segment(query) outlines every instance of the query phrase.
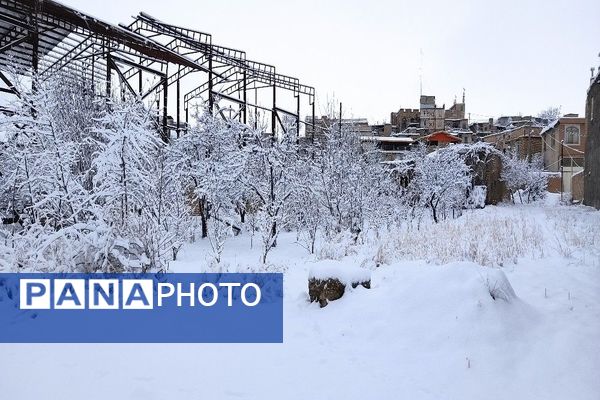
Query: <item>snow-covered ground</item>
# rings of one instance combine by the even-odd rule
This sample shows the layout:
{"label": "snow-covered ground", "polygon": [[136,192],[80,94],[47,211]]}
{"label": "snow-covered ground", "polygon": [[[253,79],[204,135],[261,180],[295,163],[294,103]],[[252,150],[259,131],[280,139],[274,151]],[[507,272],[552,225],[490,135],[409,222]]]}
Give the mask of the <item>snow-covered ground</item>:
{"label": "snow-covered ground", "polygon": [[[582,207],[564,207],[549,203],[533,206],[498,206],[470,212],[456,220],[425,227],[409,236],[400,232],[383,239],[372,237],[339,261],[342,266],[372,268],[372,289],[358,287],[322,309],[307,302],[307,276],[319,262],[297,243],[295,233],[281,234],[278,247],[269,255],[269,271],[285,272],[284,343],[268,345],[78,345],[0,345],[0,399],[58,399],[62,400],[125,399],[437,399],[559,399],[596,400],[600,398],[600,212]],[[257,239],[251,251],[248,235],[228,240],[223,259],[229,271],[259,270],[260,248]],[[185,247],[171,269],[178,272],[200,272],[208,269],[210,245],[204,242]],[[491,299],[486,277],[501,274],[478,264],[489,264],[502,270],[518,296],[508,301]]]}

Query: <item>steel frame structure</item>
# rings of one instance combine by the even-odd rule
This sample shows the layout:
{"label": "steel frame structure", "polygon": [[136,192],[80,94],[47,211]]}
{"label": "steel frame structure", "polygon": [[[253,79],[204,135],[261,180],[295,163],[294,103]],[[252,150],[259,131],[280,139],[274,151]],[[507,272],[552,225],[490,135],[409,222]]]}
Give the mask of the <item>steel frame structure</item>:
{"label": "steel frame structure", "polygon": [[[221,103],[226,102],[235,113],[232,117],[247,125],[250,111],[254,111],[254,123],[256,127],[259,110],[270,113],[271,134],[288,133],[289,124],[284,123],[284,116],[291,117],[295,122],[293,129],[298,136],[301,123],[308,124],[300,118],[301,97],[307,99],[312,109],[312,126],[315,120],[315,88],[303,84],[296,78],[277,73],[274,66],[247,59],[246,52],[214,44],[210,34],[165,23],[145,13],[140,13],[130,25],[112,25],[51,0],[0,0],[0,80],[7,87],[0,87],[0,91],[20,95],[6,72],[37,77],[31,81],[33,91],[37,82],[59,74],[62,79],[84,79],[97,94],[109,98],[115,95],[116,81],[122,97],[129,96],[145,99],[153,95],[156,99],[163,140],[169,140],[173,128],[178,134],[188,126],[191,103],[199,98],[207,103],[209,112],[227,118]],[[283,91],[292,94],[296,102],[296,110],[288,111],[278,105],[278,95]],[[169,89],[175,86],[175,122],[169,124]],[[268,106],[257,104],[259,91],[263,97],[266,90],[272,100]],[[182,80],[187,77],[193,88],[182,95]],[[254,103],[248,101],[248,94],[254,92]],[[185,125],[182,121],[182,104],[185,112]],[[144,88],[144,76],[149,86]]]}
{"label": "steel frame structure", "polygon": [[[271,114],[271,133],[276,134],[279,128],[285,133],[287,127],[282,120],[282,114],[295,118],[295,131],[299,132],[300,124],[305,122],[300,119],[300,96],[307,96],[314,117],[315,93],[314,88],[300,83],[299,79],[277,73],[274,66],[247,59],[245,51],[218,45],[213,42],[212,35],[207,33],[166,23],[145,13],[140,13],[129,26],[121,26],[134,32],[161,42],[168,48],[181,54],[192,57],[194,61],[208,69],[207,79],[183,96],[183,104],[186,116],[186,124],[189,120],[190,102],[197,98],[203,98],[208,104],[208,109],[214,114],[219,114],[225,118],[220,102],[226,101],[239,107],[235,115],[242,123],[247,123],[249,111],[265,110]],[[272,104],[268,108],[248,101],[248,93],[253,90],[256,98],[258,89],[270,89]],[[277,105],[277,95],[282,90],[292,93],[297,105],[295,112],[285,110]],[[169,84],[179,84],[180,79],[192,72],[189,67],[178,70],[168,77]],[[177,95],[177,104],[180,111],[181,93],[178,86]],[[178,110],[177,121],[181,118]],[[256,116],[253,123],[257,124]]]}

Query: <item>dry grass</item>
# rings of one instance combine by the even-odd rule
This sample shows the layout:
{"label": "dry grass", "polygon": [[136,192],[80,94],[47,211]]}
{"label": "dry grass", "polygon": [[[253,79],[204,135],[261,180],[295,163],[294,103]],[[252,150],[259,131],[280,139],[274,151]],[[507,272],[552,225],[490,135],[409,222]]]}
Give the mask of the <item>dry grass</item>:
{"label": "dry grass", "polygon": [[402,227],[390,232],[386,239],[376,244],[376,252],[374,258],[375,264],[388,264],[396,260],[426,260],[433,263],[442,264],[455,261],[470,261],[486,266],[501,266],[508,262],[517,262],[519,257],[544,257],[544,237],[540,224],[524,215],[504,216],[474,213],[455,220],[447,220],[437,224],[425,224],[418,228]]}

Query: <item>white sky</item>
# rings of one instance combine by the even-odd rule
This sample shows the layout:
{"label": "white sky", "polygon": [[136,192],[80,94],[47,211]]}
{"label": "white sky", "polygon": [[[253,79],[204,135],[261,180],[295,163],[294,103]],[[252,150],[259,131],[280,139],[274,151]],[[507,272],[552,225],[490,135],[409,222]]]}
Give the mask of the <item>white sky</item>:
{"label": "white sky", "polygon": [[502,0],[488,1],[316,0],[215,0],[58,0],[112,23],[129,23],[133,14],[144,11],[166,22],[212,33],[214,43],[247,51],[248,58],[276,66],[279,73],[298,77],[301,82],[315,87],[321,107],[334,95],[356,117],[367,117],[371,122],[388,121],[390,112],[401,108],[418,108],[420,55],[423,51],[423,93],[435,95],[438,104],[451,105],[456,95],[460,101],[462,89],[466,89],[467,110],[473,120],[512,114],[535,114],[550,106],[562,106],[562,111],[583,114],[591,66],[600,66],[600,2],[596,0]]}

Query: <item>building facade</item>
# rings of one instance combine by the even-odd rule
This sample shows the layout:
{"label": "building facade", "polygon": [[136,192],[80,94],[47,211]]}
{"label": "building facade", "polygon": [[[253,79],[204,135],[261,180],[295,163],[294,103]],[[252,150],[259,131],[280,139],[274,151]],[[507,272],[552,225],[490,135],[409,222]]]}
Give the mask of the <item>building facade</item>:
{"label": "building facade", "polygon": [[437,131],[443,130],[445,126],[445,107],[437,107],[435,100],[435,96],[430,96],[422,95],[420,98],[420,126],[425,129],[430,133]]}
{"label": "building facade", "polygon": [[569,114],[551,123],[541,131],[544,169],[549,172],[558,173],[550,179],[548,191],[570,193],[573,201],[581,201],[583,197],[583,182],[582,175],[584,168],[584,158],[587,136],[587,124],[585,118],[581,118],[576,114]]}
{"label": "building facade", "polygon": [[371,134],[371,128],[368,123],[368,120],[363,118],[351,119],[343,119],[331,118],[327,116],[323,116],[315,119],[315,126],[313,130],[311,117],[306,117],[305,140],[309,141],[312,140],[317,143],[323,142],[326,132],[331,129],[340,129],[340,127],[344,130],[357,134],[358,136]]}
{"label": "building facade", "polygon": [[445,110],[445,128],[468,130],[468,119],[465,118],[465,102],[461,103],[456,103],[451,106],[448,110]]}
{"label": "building facade", "polygon": [[474,122],[469,125],[469,129],[473,132],[475,136],[481,137],[493,134],[499,132],[494,122],[494,118],[489,118],[487,122]]}
{"label": "building facade", "polygon": [[377,150],[380,156],[381,161],[392,161],[402,159],[410,151],[414,141],[412,138],[404,136],[399,137],[389,136],[361,136],[360,141],[365,145],[373,145]]}
{"label": "building facade", "polygon": [[600,67],[598,73],[592,79],[587,93],[586,110],[586,114],[587,132],[588,132],[583,174],[584,176],[584,204],[600,209]]}
{"label": "building facade", "polygon": [[420,95],[420,105],[419,109],[402,108],[396,112],[392,112],[390,118],[390,122],[392,126],[396,127],[397,131],[405,133],[417,131],[425,135],[448,129],[453,130],[469,130],[468,120],[465,116],[465,98],[463,92],[463,98],[462,103],[455,103],[447,110],[444,103],[441,108],[437,106],[435,96],[425,95]]}
{"label": "building facade", "polygon": [[390,120],[391,125],[396,126],[399,131],[403,131],[410,127],[420,127],[420,109],[399,109],[398,112],[392,112]]}
{"label": "building facade", "polygon": [[576,114],[568,114],[549,125],[541,131],[542,140],[542,149],[544,165],[545,170],[552,172],[557,172],[561,171],[561,167],[565,168],[569,168],[569,171],[576,172],[582,171],[584,167],[584,156],[586,147],[587,133],[587,126],[586,119],[578,117]]}

